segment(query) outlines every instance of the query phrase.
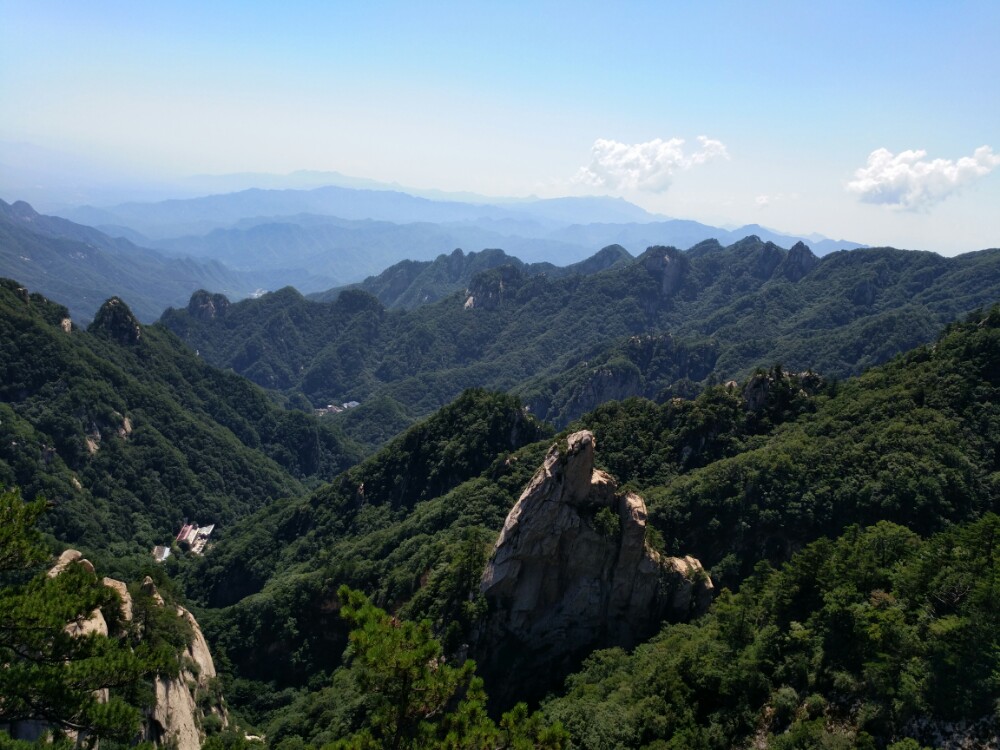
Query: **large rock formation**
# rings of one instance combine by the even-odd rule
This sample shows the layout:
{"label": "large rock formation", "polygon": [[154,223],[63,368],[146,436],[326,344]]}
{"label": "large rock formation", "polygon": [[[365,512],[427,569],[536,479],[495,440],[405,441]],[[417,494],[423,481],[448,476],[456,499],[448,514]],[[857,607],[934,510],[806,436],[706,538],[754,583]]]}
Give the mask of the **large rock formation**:
{"label": "large rock formation", "polygon": [[187,310],[192,317],[198,320],[207,321],[224,317],[231,304],[227,297],[222,294],[213,294],[204,290],[197,290],[190,298]]}
{"label": "large rock formation", "polygon": [[[198,704],[198,698],[202,695],[210,695],[217,689],[214,662],[203,634],[196,620],[190,612],[182,607],[176,606],[177,614],[191,626],[193,637],[182,659],[182,669],[176,678],[156,677],[155,682],[156,703],[148,714],[145,726],[145,738],[158,746],[166,746],[180,750],[199,750],[205,739],[204,722],[207,715],[216,715],[221,726],[228,724],[228,717],[221,700],[206,712]],[[143,581],[143,588],[154,597],[159,606],[166,606],[149,577]]]}
{"label": "large rock formation", "polygon": [[[191,627],[192,639],[181,659],[181,670],[176,678],[156,677],[154,681],[156,701],[145,717],[142,730],[144,739],[173,750],[199,750],[205,739],[205,720],[210,715],[217,716],[217,724],[224,728],[228,723],[228,714],[219,695],[213,659],[198,623],[188,610],[177,605],[176,611]],[[120,637],[122,632],[112,633],[108,623],[120,623],[126,628],[140,628],[138,632],[142,635],[141,627],[133,623],[134,602],[125,583],[106,577],[101,582],[116,592],[121,603],[117,612],[103,612],[98,609],[66,625],[66,632],[77,638],[95,634],[104,637]],[[51,728],[45,720],[24,720],[2,727],[15,739],[34,741],[43,736]],[[68,549],[62,553],[47,575],[53,577],[60,575],[72,565],[80,565],[93,575],[94,567],[79,551]],[[159,608],[167,605],[148,575],[141,586]],[[199,706],[199,698],[210,696],[207,710]],[[86,738],[70,732],[70,737],[81,745]],[[108,692],[106,688],[98,693],[99,700],[108,701]]]}
{"label": "large rock formation", "polygon": [[821,262],[804,243],[799,240],[789,251],[781,263],[778,270],[783,276],[793,283],[797,282],[815,268]]}
{"label": "large rock formation", "polygon": [[[593,649],[615,645],[629,647],[653,635],[664,621],[684,621],[705,611],[712,598],[713,583],[694,557],[664,557],[646,543],[646,508],[643,499],[632,492],[620,492],[613,477],[593,467],[595,440],[591,432],[581,431],[554,445],[508,516],[481,581],[481,590],[490,605],[489,619],[483,631],[479,651],[487,673],[515,669],[537,671],[539,687],[574,666],[577,660]],[[526,674],[521,685],[532,679]]]}
{"label": "large rock formation", "polygon": [[106,336],[124,345],[133,345],[139,342],[142,332],[142,327],[128,306],[118,297],[112,297],[105,302],[98,311],[93,321],[88,328],[89,332]]}
{"label": "large rock formation", "polygon": [[513,265],[503,265],[479,273],[474,276],[466,290],[466,300],[464,304],[464,309],[485,309],[494,310],[503,306],[505,302],[513,297],[524,282],[525,273]]}
{"label": "large rock formation", "polygon": [[649,248],[641,257],[644,269],[660,281],[660,293],[664,299],[674,296],[680,289],[689,270],[690,262],[683,252],[673,247],[656,246]]}

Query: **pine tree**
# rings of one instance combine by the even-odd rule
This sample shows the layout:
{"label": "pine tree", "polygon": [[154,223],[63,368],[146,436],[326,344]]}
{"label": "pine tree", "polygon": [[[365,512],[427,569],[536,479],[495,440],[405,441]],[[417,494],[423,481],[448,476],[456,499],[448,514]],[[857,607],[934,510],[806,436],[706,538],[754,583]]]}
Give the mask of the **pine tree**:
{"label": "pine tree", "polygon": [[[79,635],[69,625],[86,623],[97,609],[107,613],[117,612],[120,604],[116,591],[103,585],[89,566],[71,562],[59,575],[47,576],[42,565],[49,558],[33,525],[45,508],[45,501],[23,502],[18,491],[0,491],[0,726],[26,720],[40,720],[52,726],[56,734],[72,732],[90,744],[103,737],[128,740],[136,737],[141,712],[113,692],[159,672],[176,671],[176,657],[169,649],[130,645],[124,640],[95,632]],[[0,731],[0,746],[8,740]]]}
{"label": "pine tree", "polygon": [[475,676],[475,662],[468,660],[456,666],[447,663],[440,643],[434,639],[428,622],[399,621],[375,606],[360,592],[340,588],[341,615],[355,626],[351,632],[348,659],[357,684],[368,697],[364,728],[323,750],[365,750],[369,748],[401,748],[498,749],[545,748],[556,750],[563,747],[567,736],[560,725],[547,726],[537,714],[530,716],[522,703],[503,716],[499,728],[486,713],[486,695],[481,678]]}

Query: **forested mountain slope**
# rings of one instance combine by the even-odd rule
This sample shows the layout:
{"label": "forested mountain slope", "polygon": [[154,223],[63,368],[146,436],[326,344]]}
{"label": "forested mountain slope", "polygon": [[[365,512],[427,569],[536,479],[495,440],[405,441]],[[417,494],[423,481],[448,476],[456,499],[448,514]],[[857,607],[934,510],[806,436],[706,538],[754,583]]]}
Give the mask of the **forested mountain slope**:
{"label": "forested mountain slope", "polygon": [[254,291],[260,279],[250,274],[238,273],[215,261],[168,257],[157,251],[138,246],[124,239],[110,237],[97,230],[56,217],[40,215],[24,202],[6,203],[0,200],[0,276],[12,277],[66,305],[78,320],[90,320],[104,300],[115,295],[127,297],[141,321],[154,321],[168,305],[182,304],[194,290],[208,286],[236,297],[245,296]]}
{"label": "forested mountain slope", "polygon": [[[594,658],[548,711],[568,725],[577,747],[637,746],[672,737],[683,746],[728,748],[799,722],[798,733],[821,735],[831,725],[844,735],[900,739],[906,722],[919,717],[979,719],[989,693],[998,615],[988,602],[997,580],[996,560],[986,541],[1000,505],[1000,308],[948,327],[938,339],[858,378],[837,383],[776,369],[758,372],[739,386],[714,386],[694,400],[672,399],[660,404],[638,399],[608,404],[571,425],[595,433],[598,466],[645,498],[649,513],[646,541],[666,554],[692,554],[705,564],[717,587],[747,589],[735,601],[726,594],[703,623],[671,626],[633,658],[614,651]],[[211,606],[204,613],[207,632],[232,663],[236,679],[229,694],[257,719],[280,721],[281,732],[308,737],[322,727],[320,714],[298,715],[309,701],[287,705],[262,697],[286,686],[314,684],[338,662],[346,630],[336,625],[334,591],[343,582],[362,589],[400,616],[429,617],[450,648],[490,649],[478,627],[489,607],[479,593],[479,576],[505,517],[552,440],[525,444],[509,436],[524,416],[511,398],[471,392],[310,498],[281,501],[229,529],[212,555],[184,572],[189,592]],[[613,693],[631,669],[645,675],[662,671],[669,684],[651,678],[641,686],[647,698],[634,704]],[[953,576],[923,562],[935,548],[956,565]],[[882,639],[909,638],[900,658],[884,655]],[[927,602],[949,590],[960,596],[923,617]],[[911,673],[917,681],[899,704],[892,686]],[[760,560],[779,564],[792,561],[776,578],[763,568],[746,582]],[[932,641],[953,626],[981,636]],[[986,667],[964,672],[952,666],[965,659]],[[494,689],[518,676],[492,674]],[[848,527],[882,523],[881,530],[859,532]],[[879,635],[866,623],[889,617]],[[956,697],[951,703],[935,697],[939,688]],[[253,643],[270,644],[263,660]],[[594,691],[604,691],[601,705],[593,704]],[[699,657],[676,639],[690,640]],[[856,640],[846,652],[838,639]],[[280,658],[293,654],[293,670]]]}
{"label": "forested mountain slope", "polygon": [[466,289],[476,274],[507,264],[516,267],[530,275],[546,274],[550,279],[579,274],[590,274],[623,264],[632,258],[628,251],[616,244],[604,248],[589,258],[567,266],[556,266],[550,263],[538,263],[526,264],[501,250],[491,249],[466,254],[460,249],[431,261],[406,260],[394,265],[375,276],[370,277],[359,283],[308,295],[309,299],[320,302],[334,301],[344,289],[359,289],[374,295],[385,308],[413,308]]}
{"label": "forested mountain slope", "polygon": [[716,750],[743,747],[795,750],[799,748],[890,748],[894,750],[991,748],[1000,732],[995,706],[1000,647],[996,597],[1000,579],[1000,563],[996,552],[1000,518],[992,513],[923,539],[905,527],[885,522],[862,529],[851,527],[839,538],[814,541],[778,570],[760,568],[736,595],[725,591],[707,616],[695,624],[668,625],[658,636],[629,654],[619,649],[594,653],[581,671],[567,681],[565,694],[546,701],[544,714],[565,724],[575,748],[676,747]]}
{"label": "forested mountain slope", "polygon": [[142,326],[119,298],[107,300],[86,332],[71,323],[67,309],[7,279],[0,281],[0,441],[0,486],[19,486],[27,499],[42,495],[55,506],[42,520],[61,541],[104,548],[115,542],[123,550],[148,549],[171,539],[182,520],[226,524],[278,497],[304,493],[306,482],[333,477],[358,459],[358,451],[333,425],[321,423],[308,414],[280,409],[265,392],[239,376],[210,367],[162,328]]}
{"label": "forested mountain slope", "polygon": [[209,311],[200,292],[185,310],[167,310],[161,321],[212,363],[238,371],[263,386],[306,396],[315,406],[357,400],[363,406],[347,418],[361,436],[367,407],[396,415],[400,423],[445,404],[466,387],[482,386],[518,392],[538,416],[562,425],[607,400],[634,396],[694,395],[708,381],[746,376],[754,367],[782,362],[794,370],[814,369],[830,377],[845,377],[933,338],[942,325],[960,315],[1000,299],[1000,251],[990,250],[950,258],[889,248],[852,250],[817,258],[802,244],[786,251],[752,236],[726,248],[707,241],[686,252],[654,247],[632,262],[590,274],[554,278],[509,264],[484,271],[470,281],[466,292],[409,310],[388,310],[375,298],[355,289],[331,303],[311,303],[290,289],[229,305],[219,297]]}

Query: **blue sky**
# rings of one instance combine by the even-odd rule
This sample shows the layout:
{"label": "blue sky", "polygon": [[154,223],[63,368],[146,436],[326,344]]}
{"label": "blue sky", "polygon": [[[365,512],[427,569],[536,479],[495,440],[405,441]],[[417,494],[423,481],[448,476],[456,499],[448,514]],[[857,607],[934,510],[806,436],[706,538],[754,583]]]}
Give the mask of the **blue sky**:
{"label": "blue sky", "polygon": [[0,138],[75,154],[111,168],[159,179],[186,174],[255,171],[329,170],[417,187],[507,195],[614,194],[666,215],[732,225],[755,222],[780,229],[952,253],[1000,244],[1000,6],[999,2],[801,3],[439,3],[61,2],[0,0]]}

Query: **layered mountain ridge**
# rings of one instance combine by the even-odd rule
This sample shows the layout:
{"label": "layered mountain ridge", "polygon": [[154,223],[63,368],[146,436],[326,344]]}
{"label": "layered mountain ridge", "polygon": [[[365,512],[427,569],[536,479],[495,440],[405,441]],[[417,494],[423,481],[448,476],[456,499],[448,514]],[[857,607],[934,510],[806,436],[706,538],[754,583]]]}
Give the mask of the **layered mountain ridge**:
{"label": "layered mountain ridge", "polygon": [[127,297],[142,320],[153,321],[168,305],[182,303],[195,289],[207,286],[241,297],[251,293],[260,279],[251,274],[238,273],[215,261],[169,257],[161,252],[138,246],[125,239],[111,237],[95,229],[52,216],[40,215],[25,202],[6,203],[0,200],[0,276],[16,278],[31,288],[63,302],[78,320],[89,321],[106,298],[117,295]]}
{"label": "layered mountain ridge", "polygon": [[[656,246],[631,261],[612,248],[609,267],[594,264],[571,274],[512,263],[497,264],[472,276],[458,292],[407,310],[389,309],[378,299],[353,288],[327,303],[309,302],[290,290],[228,305],[225,319],[202,320],[183,310],[166,311],[161,321],[216,366],[230,367],[267,387],[304,395],[315,407],[356,400],[363,406],[343,418],[345,426],[364,425],[370,409],[392,417],[399,426],[440,406],[467,387],[480,385],[517,391],[539,417],[561,425],[608,400],[634,396],[694,395],[709,380],[745,377],[753,367],[781,362],[797,370],[813,369],[835,378],[853,374],[932,338],[942,324],[1000,297],[1000,250],[986,250],[953,258],[888,248],[854,250],[817,258],[802,243],[785,250],[755,236],[726,247],[709,240],[684,251]],[[403,268],[365,283],[386,302],[395,304],[412,290]],[[455,264],[457,282],[468,266],[504,259],[498,254],[447,255],[435,262],[437,270]],[[396,273],[406,277],[396,288]]]}

